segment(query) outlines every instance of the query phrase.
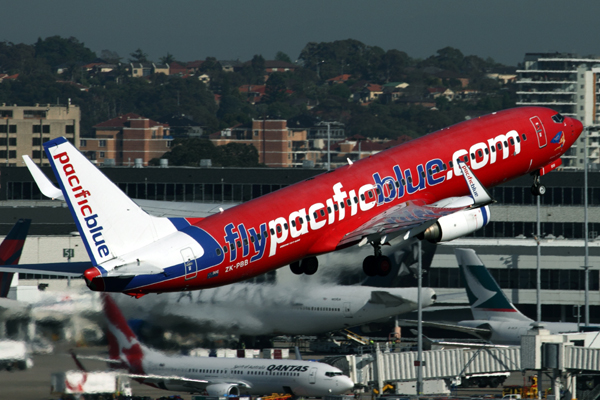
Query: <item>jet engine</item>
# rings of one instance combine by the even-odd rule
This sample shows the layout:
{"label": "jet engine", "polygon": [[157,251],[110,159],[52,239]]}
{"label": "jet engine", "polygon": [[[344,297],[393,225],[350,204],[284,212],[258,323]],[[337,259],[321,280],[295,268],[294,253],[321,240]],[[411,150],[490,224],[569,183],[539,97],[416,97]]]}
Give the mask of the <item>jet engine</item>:
{"label": "jet engine", "polygon": [[211,384],[206,387],[206,391],[208,394],[208,396],[229,396],[240,397],[240,391],[238,386],[234,384],[226,383],[220,383],[218,384]]}
{"label": "jet engine", "polygon": [[490,219],[490,211],[488,205],[480,208],[464,210],[439,218],[436,223],[423,232],[421,239],[426,239],[433,243],[448,241],[467,235],[487,225]]}

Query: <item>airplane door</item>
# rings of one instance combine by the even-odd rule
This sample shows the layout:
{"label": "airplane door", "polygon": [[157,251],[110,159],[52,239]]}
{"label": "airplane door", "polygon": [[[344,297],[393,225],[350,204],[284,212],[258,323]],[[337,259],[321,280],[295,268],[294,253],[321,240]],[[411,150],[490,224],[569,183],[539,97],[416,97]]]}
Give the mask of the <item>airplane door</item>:
{"label": "airplane door", "polygon": [[316,367],[312,367],[309,372],[309,382],[310,384],[314,384],[316,383],[317,369]]}
{"label": "airplane door", "polygon": [[185,280],[196,278],[197,274],[197,266],[196,259],[193,252],[191,248],[185,248],[181,250],[181,254],[183,258],[183,260],[185,271]]}
{"label": "airplane door", "polygon": [[547,144],[547,139],[545,129],[539,117],[535,116],[531,118],[530,119],[530,120],[534,127],[536,134],[539,146],[539,148],[544,148]]}
{"label": "airplane door", "polygon": [[349,302],[345,302],[343,306],[344,312],[344,316],[347,318],[351,318],[353,317],[351,309],[351,303]]}

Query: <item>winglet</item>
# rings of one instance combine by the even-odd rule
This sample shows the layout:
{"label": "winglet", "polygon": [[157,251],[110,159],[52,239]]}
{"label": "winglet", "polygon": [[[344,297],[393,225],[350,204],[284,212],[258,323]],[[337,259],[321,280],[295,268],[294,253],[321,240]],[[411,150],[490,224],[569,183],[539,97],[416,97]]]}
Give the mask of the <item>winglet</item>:
{"label": "winglet", "polygon": [[473,198],[474,202],[473,206],[476,207],[486,205],[494,202],[493,198],[486,189],[480,182],[470,169],[467,164],[461,161],[458,161],[458,164],[462,172],[464,178],[470,191],[471,197]]}
{"label": "winglet", "polygon": [[61,190],[52,184],[52,183],[47,177],[40,169],[31,159],[29,156],[25,155],[23,157],[24,161],[31,174],[43,195],[52,199],[64,200],[63,194]]}

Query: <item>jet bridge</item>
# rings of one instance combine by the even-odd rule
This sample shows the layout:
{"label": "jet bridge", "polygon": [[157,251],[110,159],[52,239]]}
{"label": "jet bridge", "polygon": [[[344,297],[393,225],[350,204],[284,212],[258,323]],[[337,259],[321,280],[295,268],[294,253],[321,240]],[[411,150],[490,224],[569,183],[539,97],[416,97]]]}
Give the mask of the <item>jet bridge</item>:
{"label": "jet bridge", "polygon": [[[460,348],[445,350],[423,351],[423,379],[454,379],[479,374],[493,374],[519,372],[527,370],[550,371],[553,377],[553,388],[556,392],[561,379],[563,380],[563,388],[572,394],[572,398],[577,398],[575,389],[577,374],[598,373],[600,369],[600,332],[551,335],[545,329],[537,329],[522,337],[522,346],[500,347]],[[333,364],[343,370],[355,383],[380,389],[387,383],[413,381],[417,380],[417,352],[399,352],[383,351],[377,346],[372,354],[337,357]],[[598,382],[598,395],[590,396],[595,390],[589,391],[586,400],[594,400],[600,396],[600,382]]]}

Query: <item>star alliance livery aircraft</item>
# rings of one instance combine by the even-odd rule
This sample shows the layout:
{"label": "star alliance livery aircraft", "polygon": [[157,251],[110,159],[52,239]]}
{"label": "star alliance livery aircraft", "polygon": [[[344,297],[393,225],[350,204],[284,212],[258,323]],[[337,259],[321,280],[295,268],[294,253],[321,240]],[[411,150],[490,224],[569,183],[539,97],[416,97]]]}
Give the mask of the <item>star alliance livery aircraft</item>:
{"label": "star alliance livery aircraft", "polygon": [[[460,123],[269,194],[205,218],[164,218],[149,216],[64,138],[57,138],[44,144],[47,155],[60,186],[54,197],[62,196],[69,206],[92,263],[70,263],[67,272],[84,277],[91,290],[126,293],[138,297],[148,293],[199,289],[219,286],[243,280],[289,264],[295,274],[313,274],[318,268],[316,256],[354,245],[372,244],[375,253],[363,260],[363,269],[367,275],[386,275],[390,269],[390,260],[381,254],[381,245],[396,237],[407,239],[416,236],[433,242],[448,241],[468,234],[486,225],[490,217],[488,204],[494,202],[485,189],[526,174],[533,175],[532,193],[539,195],[546,191],[539,178],[562,164],[560,158],[577,139],[582,131],[582,124],[577,120],[540,107],[523,107],[498,112]],[[60,265],[28,265],[30,269],[60,271]]]}

